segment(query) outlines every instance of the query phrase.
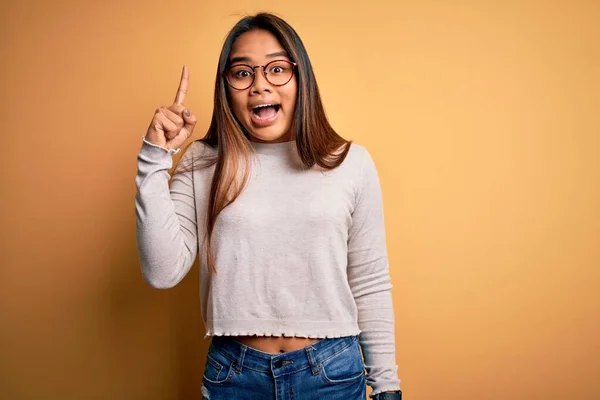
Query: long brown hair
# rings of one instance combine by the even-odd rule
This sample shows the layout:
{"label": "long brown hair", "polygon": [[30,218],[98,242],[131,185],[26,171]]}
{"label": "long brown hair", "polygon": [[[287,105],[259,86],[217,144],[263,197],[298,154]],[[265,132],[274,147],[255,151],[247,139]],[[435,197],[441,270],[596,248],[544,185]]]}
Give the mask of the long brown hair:
{"label": "long brown hair", "polygon": [[[258,29],[266,30],[274,35],[288,54],[291,60],[297,63],[297,71],[298,89],[295,110],[291,127],[300,159],[306,168],[312,168],[315,164],[325,169],[337,168],[344,160],[349,152],[352,141],[342,138],[330,125],[325,114],[315,76],[306,50],[296,31],[284,20],[272,14],[260,13],[256,15],[244,17],[231,29],[226,38],[220,55],[216,75],[214,98],[214,107],[211,121],[206,137],[196,140],[218,150],[216,158],[204,160],[203,167],[216,165],[212,181],[206,217],[206,228],[204,240],[206,244],[206,259],[209,272],[216,272],[211,248],[211,239],[217,217],[222,210],[236,200],[247,184],[250,173],[251,158],[255,152],[248,139],[249,134],[232,112],[227,91],[227,85],[222,73],[229,67],[229,56],[234,43],[243,33]],[[192,168],[188,165],[177,168],[175,173],[193,171],[194,162],[192,158]]]}

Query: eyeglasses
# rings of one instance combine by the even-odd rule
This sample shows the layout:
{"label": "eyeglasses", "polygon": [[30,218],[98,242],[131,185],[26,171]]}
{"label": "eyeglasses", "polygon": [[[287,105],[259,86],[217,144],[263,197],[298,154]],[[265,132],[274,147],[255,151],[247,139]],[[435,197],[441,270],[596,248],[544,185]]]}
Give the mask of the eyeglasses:
{"label": "eyeglasses", "polygon": [[272,86],[282,86],[286,84],[292,79],[297,63],[285,60],[274,60],[263,66],[252,66],[245,64],[237,64],[230,67],[222,73],[230,86],[237,90],[244,90],[253,85],[256,75],[255,69],[261,67],[265,78]]}

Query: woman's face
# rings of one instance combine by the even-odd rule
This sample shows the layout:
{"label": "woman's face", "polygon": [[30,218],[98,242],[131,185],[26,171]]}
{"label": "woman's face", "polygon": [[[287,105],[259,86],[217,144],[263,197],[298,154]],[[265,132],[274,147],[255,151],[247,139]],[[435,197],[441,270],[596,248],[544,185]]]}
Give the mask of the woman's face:
{"label": "woman's face", "polygon": [[[297,92],[297,78],[295,72],[289,82],[281,86],[275,86],[265,79],[262,67],[254,68],[255,74],[254,82],[247,89],[239,90],[227,85],[233,113],[250,134],[249,140],[257,142],[281,142],[294,140],[291,130],[292,121],[295,109]],[[286,52],[273,34],[264,30],[252,30],[241,35],[234,43],[229,57],[230,71],[237,71],[235,75],[241,79],[246,79],[250,76],[247,69],[235,68],[241,64],[246,64],[252,67],[263,66],[274,60],[290,60]],[[281,74],[284,69],[272,63],[267,72],[269,77],[273,76],[272,80],[276,80],[275,74]]]}

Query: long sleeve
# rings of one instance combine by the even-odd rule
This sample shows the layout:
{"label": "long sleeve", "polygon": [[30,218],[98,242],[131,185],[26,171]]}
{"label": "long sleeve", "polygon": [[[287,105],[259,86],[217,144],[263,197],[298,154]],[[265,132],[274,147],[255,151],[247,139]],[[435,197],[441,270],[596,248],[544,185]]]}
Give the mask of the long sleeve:
{"label": "long sleeve", "polygon": [[[196,257],[198,249],[196,212],[192,172],[175,173],[169,187],[170,176],[168,170],[173,166],[172,155],[175,151],[166,149],[143,140],[137,159],[138,168],[136,178],[137,192],[135,198],[136,226],[136,235],[138,254],[143,276],[147,283],[156,288],[170,288],[180,282],[190,269]],[[195,145],[191,145],[182,157],[180,165],[188,163]]]}
{"label": "long sleeve", "polygon": [[348,279],[358,310],[358,323],[361,330],[359,337],[367,373],[367,384],[372,387],[372,396],[385,391],[400,390],[400,383],[397,374],[398,369],[395,357],[395,338],[394,313],[391,292],[392,285],[389,273],[389,267],[387,255],[381,186],[375,164],[369,153],[365,150],[362,173],[348,239]]}

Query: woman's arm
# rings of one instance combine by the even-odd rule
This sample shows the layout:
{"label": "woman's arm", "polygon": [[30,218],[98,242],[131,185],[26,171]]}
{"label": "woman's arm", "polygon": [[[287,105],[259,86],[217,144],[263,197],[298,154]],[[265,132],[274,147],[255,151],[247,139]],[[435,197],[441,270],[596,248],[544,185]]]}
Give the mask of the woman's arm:
{"label": "woman's arm", "polygon": [[348,279],[358,310],[358,322],[361,332],[359,336],[367,373],[367,382],[373,389],[372,394],[400,389],[400,381],[397,376],[397,368],[395,354],[395,342],[394,313],[391,292],[392,287],[388,263],[381,188],[375,164],[368,151],[364,149],[362,171],[348,241]]}
{"label": "woman's arm", "polygon": [[[190,269],[196,257],[198,249],[196,210],[194,198],[194,185],[191,172],[175,173],[169,187],[170,176],[168,171],[172,166],[172,151],[153,144],[144,139],[138,158],[138,167],[136,179],[137,193],[135,197],[136,225],[136,234],[138,253],[144,279],[154,288],[170,288],[180,282]],[[179,165],[188,165],[196,146],[194,142],[183,155]]]}

